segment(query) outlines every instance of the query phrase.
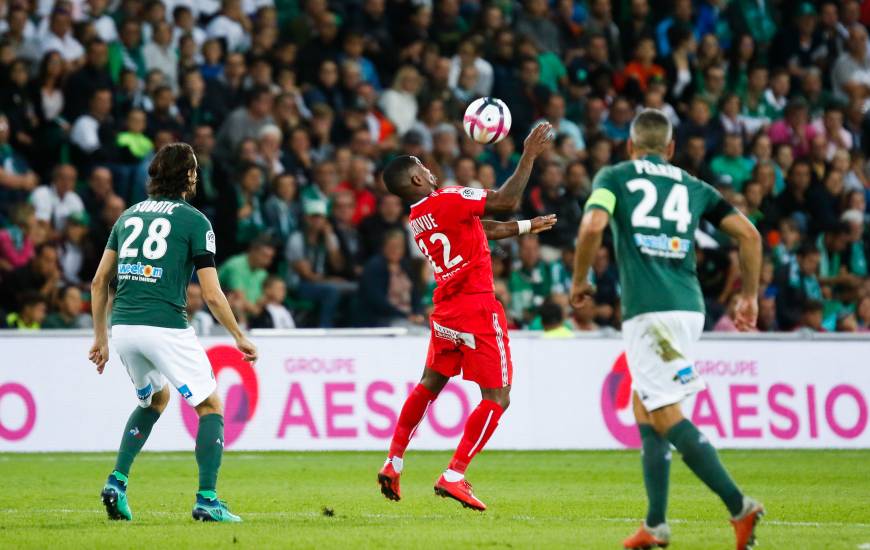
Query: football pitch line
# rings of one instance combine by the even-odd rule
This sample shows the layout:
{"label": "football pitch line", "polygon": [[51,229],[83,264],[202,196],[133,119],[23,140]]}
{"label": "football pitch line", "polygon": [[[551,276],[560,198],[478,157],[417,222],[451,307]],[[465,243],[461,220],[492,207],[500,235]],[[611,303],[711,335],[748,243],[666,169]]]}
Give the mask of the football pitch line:
{"label": "football pitch line", "polygon": [[[845,527],[870,528],[870,523],[854,522],[795,521],[764,519],[762,524],[767,525],[790,527],[814,527],[818,528]],[[352,516],[370,519],[399,520],[415,519],[420,520],[431,520],[454,519],[454,516],[443,514],[395,514],[373,513],[357,513]],[[303,511],[296,512],[288,511],[286,512],[240,512],[244,518],[287,519],[313,518],[323,516],[323,512]],[[589,517],[579,518],[564,518],[565,521],[584,521],[637,524],[638,518],[616,517]],[[105,515],[104,511],[96,509],[80,509],[59,508],[55,509],[40,509],[40,513],[57,514]],[[668,523],[675,524],[702,524],[718,523],[714,520],[668,518]],[[139,513],[143,516],[162,517],[179,517],[184,512],[150,511]],[[33,510],[13,508],[0,509],[0,514],[32,514]],[[516,515],[505,518],[514,521],[540,521],[544,518],[537,518],[521,515]],[[552,521],[560,518],[550,517],[545,519]]]}

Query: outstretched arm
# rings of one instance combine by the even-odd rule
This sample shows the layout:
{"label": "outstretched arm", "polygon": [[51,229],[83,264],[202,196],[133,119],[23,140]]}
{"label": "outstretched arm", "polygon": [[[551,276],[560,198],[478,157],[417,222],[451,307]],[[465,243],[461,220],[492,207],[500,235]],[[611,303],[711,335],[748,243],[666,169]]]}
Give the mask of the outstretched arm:
{"label": "outstretched arm", "polygon": [[589,269],[596,253],[601,245],[604,231],[609,222],[610,216],[605,210],[595,208],[587,211],[582,220],[579,231],[575,253],[571,301],[572,306],[579,308],[583,303],[594,291],[587,278]]}
{"label": "outstretched arm", "polygon": [[497,190],[492,190],[487,193],[485,212],[487,214],[509,213],[514,211],[518,208],[536,159],[543,151],[552,138],[552,129],[550,123],[541,123],[533,129],[525,140],[523,152],[514,174]]}
{"label": "outstretched arm", "polygon": [[550,230],[555,224],[557,220],[556,215],[539,216],[531,220],[521,220],[505,222],[500,222],[492,220],[481,220],[486,236],[488,240],[499,240],[516,236],[520,234],[520,223],[525,222],[530,224],[529,229],[524,232],[535,234]]}
{"label": "outstretched arm", "polygon": [[735,324],[739,330],[744,331],[750,330],[756,326],[758,310],[758,292],[762,260],[761,247],[761,238],[756,228],[746,217],[739,213],[734,213],[723,218],[719,225],[722,230],[737,240],[741,278],[741,294],[737,302]]}

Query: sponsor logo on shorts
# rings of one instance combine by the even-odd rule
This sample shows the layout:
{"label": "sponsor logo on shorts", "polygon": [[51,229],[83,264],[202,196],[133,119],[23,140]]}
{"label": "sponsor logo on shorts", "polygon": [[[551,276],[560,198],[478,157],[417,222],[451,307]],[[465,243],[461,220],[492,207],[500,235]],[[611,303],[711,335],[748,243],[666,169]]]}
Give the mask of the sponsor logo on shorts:
{"label": "sponsor logo on shorts", "polygon": [[683,259],[689,252],[691,245],[691,240],[669,235],[663,233],[658,235],[648,235],[639,233],[635,233],[633,236],[636,246],[639,248],[641,253],[653,256],[674,259]]}
{"label": "sponsor logo on shorts", "polygon": [[458,345],[463,344],[472,349],[476,349],[476,345],[475,336],[470,333],[464,333],[441,325],[434,321],[432,323],[434,335],[439,338],[449,340]]}
{"label": "sponsor logo on shorts", "polygon": [[689,365],[677,371],[672,380],[675,382],[678,382],[684,385],[689,383],[697,379],[697,375],[693,367]]}
{"label": "sponsor logo on shorts", "polygon": [[150,383],[144,387],[140,389],[136,389],[136,393],[139,400],[146,401],[151,394],[153,389]]}
{"label": "sponsor logo on shorts", "polygon": [[126,263],[118,264],[117,269],[118,278],[124,280],[129,280],[153,283],[162,278],[163,272],[163,268],[153,266],[149,264],[143,265],[140,261],[134,264]]}
{"label": "sponsor logo on shorts", "polygon": [[186,399],[190,399],[193,395],[191,391],[187,385],[185,384],[186,385],[179,386],[177,389],[180,394]]}

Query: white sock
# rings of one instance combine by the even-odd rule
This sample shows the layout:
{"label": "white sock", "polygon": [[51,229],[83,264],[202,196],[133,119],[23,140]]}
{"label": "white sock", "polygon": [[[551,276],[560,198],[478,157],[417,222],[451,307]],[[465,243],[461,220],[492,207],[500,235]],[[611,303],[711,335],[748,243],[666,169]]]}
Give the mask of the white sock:
{"label": "white sock", "polygon": [[453,483],[461,480],[464,478],[464,474],[455,471],[451,469],[446,469],[443,475],[446,481]]}
{"label": "white sock", "polygon": [[392,463],[394,469],[397,473],[401,473],[403,469],[403,458],[399,457],[388,457],[387,461]]}

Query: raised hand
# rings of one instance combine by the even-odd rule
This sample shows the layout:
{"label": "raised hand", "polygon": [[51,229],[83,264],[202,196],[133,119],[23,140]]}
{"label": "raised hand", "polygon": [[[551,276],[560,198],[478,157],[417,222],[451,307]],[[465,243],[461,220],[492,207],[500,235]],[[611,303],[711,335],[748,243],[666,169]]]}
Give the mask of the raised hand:
{"label": "raised hand", "polygon": [[545,150],[547,145],[552,141],[554,132],[552,130],[552,126],[547,122],[543,122],[533,128],[524,142],[523,154],[535,158],[541,154]]}

